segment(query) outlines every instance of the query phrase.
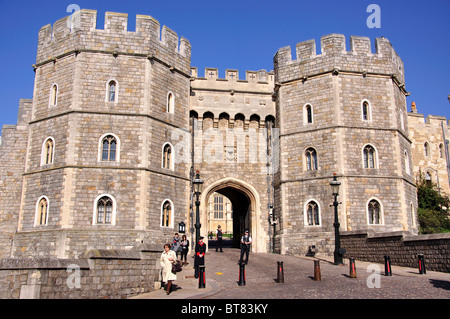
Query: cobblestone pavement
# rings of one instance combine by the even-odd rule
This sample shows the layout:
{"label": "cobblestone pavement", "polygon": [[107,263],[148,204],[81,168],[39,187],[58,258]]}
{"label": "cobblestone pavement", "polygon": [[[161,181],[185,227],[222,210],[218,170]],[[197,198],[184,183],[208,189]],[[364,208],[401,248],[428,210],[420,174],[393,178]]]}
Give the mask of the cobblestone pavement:
{"label": "cobblestone pavement", "polygon": [[[417,268],[400,267],[392,265],[392,277],[384,276],[384,265],[360,261],[356,260],[356,268],[357,278],[350,278],[349,271],[348,259],[344,259],[345,265],[337,266],[332,264],[332,258],[320,258],[321,281],[314,281],[314,258],[262,253],[250,253],[249,263],[246,267],[246,286],[238,286],[239,274],[239,267],[238,262],[240,250],[227,247],[222,253],[209,250],[206,256],[206,289],[199,289],[197,280],[193,278],[193,262],[179,273],[177,282],[178,288],[167,297],[163,289],[133,297],[139,299],[157,299],[161,298],[180,299],[325,299],[450,299],[450,274],[430,271],[426,274],[420,275]],[[277,261],[283,261],[284,277],[284,283],[277,283]],[[376,273],[377,267],[380,272],[380,277]]]}

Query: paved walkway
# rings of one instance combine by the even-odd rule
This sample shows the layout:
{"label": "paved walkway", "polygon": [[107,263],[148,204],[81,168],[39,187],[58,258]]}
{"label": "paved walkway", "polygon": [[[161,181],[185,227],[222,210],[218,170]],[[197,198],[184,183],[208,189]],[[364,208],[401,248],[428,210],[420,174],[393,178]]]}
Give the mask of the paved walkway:
{"label": "paved walkway", "polygon": [[[239,267],[238,262],[240,250],[227,247],[222,253],[209,250],[206,256],[206,288],[198,289],[198,279],[193,278],[193,257],[188,257],[189,264],[177,275],[176,288],[168,297],[163,289],[131,297],[136,299],[286,299],[450,299],[450,274],[430,271],[426,274],[420,275],[417,268],[412,268],[392,266],[393,277],[384,276],[384,265],[360,261],[356,260],[356,268],[357,278],[350,278],[349,273],[348,259],[343,260],[346,264],[342,266],[332,265],[332,258],[320,258],[321,281],[314,281],[314,258],[290,256],[264,253],[250,253],[249,263],[246,267],[246,286],[238,286]],[[277,261],[283,261],[284,275],[284,283],[276,283],[277,273]],[[378,268],[380,272],[380,277],[374,272]]]}

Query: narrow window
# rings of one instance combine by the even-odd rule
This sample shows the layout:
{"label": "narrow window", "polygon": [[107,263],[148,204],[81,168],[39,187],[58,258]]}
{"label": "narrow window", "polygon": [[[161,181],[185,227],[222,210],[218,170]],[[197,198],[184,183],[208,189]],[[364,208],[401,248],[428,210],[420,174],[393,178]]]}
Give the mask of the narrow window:
{"label": "narrow window", "polygon": [[113,203],[112,199],[111,198],[107,196],[102,196],[97,202],[97,216],[96,223],[99,224],[111,224],[112,219]]}
{"label": "narrow window", "polygon": [[43,197],[38,201],[37,210],[37,216],[36,225],[45,225],[47,224],[48,206],[48,200],[44,197]]}
{"label": "narrow window", "polygon": [[381,222],[381,218],[380,205],[378,201],[376,200],[371,200],[368,204],[368,210],[369,224],[371,225],[380,224]]}
{"label": "narrow window", "polygon": [[428,142],[425,142],[424,145],[424,153],[425,157],[428,157],[430,155],[430,151]]}
{"label": "narrow window", "polygon": [[375,150],[372,146],[368,145],[364,147],[363,154],[364,169],[375,168],[376,166],[376,155]]}
{"label": "narrow window", "polygon": [[169,201],[165,201],[162,208],[161,225],[163,227],[170,227],[171,225],[171,221],[172,207],[170,202]]}
{"label": "narrow window", "polygon": [[304,108],[304,123],[307,124],[312,124],[313,122],[313,109],[311,105],[310,104],[306,104]]}
{"label": "narrow window", "polygon": [[361,105],[362,116],[362,120],[365,121],[371,121],[371,107],[368,101],[363,101]]}
{"label": "narrow window", "polygon": [[444,147],[442,143],[440,144],[439,145],[439,156],[441,159],[444,158]]}
{"label": "narrow window", "polygon": [[431,186],[432,186],[432,177],[430,172],[426,172],[425,177],[425,179],[426,185]]}
{"label": "narrow window", "polygon": [[409,157],[407,152],[405,149],[404,153],[405,167],[406,174],[407,173],[409,176],[411,173],[409,161]]}
{"label": "narrow window", "polygon": [[167,106],[166,111],[169,113],[173,113],[174,111],[174,97],[172,93],[170,92],[167,97]]}
{"label": "narrow window", "polygon": [[50,106],[56,106],[57,104],[57,102],[58,88],[56,84],[54,84],[51,89],[50,100]]}
{"label": "narrow window", "polygon": [[307,171],[313,170],[317,170],[318,169],[317,158],[317,154],[316,150],[312,148],[308,148],[305,152],[306,160]]}
{"label": "narrow window", "polygon": [[319,214],[319,209],[318,204],[314,201],[309,201],[306,208],[307,210],[307,221],[308,225],[320,225]]}
{"label": "narrow window", "polygon": [[46,165],[53,164],[54,156],[54,140],[52,137],[48,137],[44,142],[42,146],[41,155],[41,165]]}
{"label": "narrow window", "polygon": [[117,142],[117,141],[115,137],[111,135],[107,135],[102,141],[102,161],[114,161],[116,160]]}
{"label": "narrow window", "polygon": [[163,148],[163,160],[162,167],[168,169],[172,169],[172,149],[170,144],[166,144]]}
{"label": "narrow window", "polygon": [[108,101],[111,102],[115,102],[116,100],[116,82],[112,80],[112,81],[109,82],[108,87]]}

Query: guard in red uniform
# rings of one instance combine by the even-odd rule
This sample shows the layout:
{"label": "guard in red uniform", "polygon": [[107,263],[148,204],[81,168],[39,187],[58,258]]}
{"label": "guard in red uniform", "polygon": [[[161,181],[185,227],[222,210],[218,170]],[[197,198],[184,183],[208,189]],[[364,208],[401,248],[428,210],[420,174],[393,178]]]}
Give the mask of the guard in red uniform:
{"label": "guard in red uniform", "polygon": [[203,241],[204,237],[199,236],[199,241],[196,245],[195,250],[194,264],[195,274],[195,278],[199,278],[199,266],[204,266],[205,264],[205,259],[206,245]]}

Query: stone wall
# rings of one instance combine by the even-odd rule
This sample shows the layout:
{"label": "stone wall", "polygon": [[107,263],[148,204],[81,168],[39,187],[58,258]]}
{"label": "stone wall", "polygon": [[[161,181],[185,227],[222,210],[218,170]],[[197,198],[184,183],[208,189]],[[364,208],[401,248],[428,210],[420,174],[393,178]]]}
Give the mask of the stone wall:
{"label": "stone wall", "polygon": [[154,290],[160,280],[160,270],[159,259],[161,251],[160,246],[148,245],[141,245],[132,250],[88,250],[78,259],[38,258],[8,258],[0,260],[0,298],[9,299],[110,299],[124,298],[134,295]]}
{"label": "stone wall", "polygon": [[418,254],[424,254],[426,269],[431,270],[445,272],[450,272],[450,234],[411,235],[409,232],[376,233],[364,231],[341,232],[341,247],[346,249],[346,253],[345,257],[353,257],[357,260],[368,261],[379,263],[384,263],[384,256],[389,254],[392,265],[418,268]]}

